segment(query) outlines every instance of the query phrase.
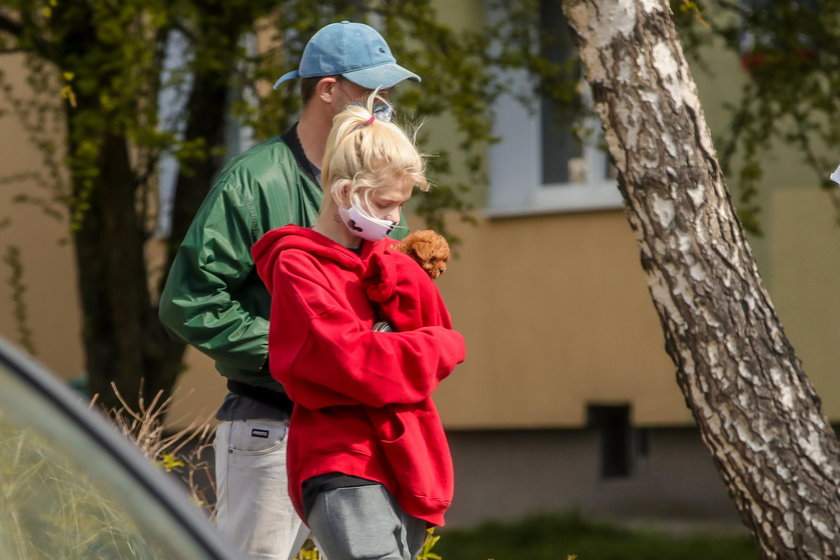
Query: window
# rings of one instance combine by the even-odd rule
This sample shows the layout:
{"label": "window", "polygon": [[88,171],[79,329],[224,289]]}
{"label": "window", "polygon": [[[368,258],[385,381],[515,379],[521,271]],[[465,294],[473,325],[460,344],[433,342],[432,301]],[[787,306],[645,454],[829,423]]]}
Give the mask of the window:
{"label": "window", "polygon": [[[182,117],[185,110],[186,94],[192,83],[191,76],[181,70],[187,63],[190,51],[187,39],[183,34],[177,31],[173,31],[168,34],[161,83],[166,84],[159,92],[158,101],[161,129],[172,131],[181,139],[183,135],[185,122]],[[163,152],[159,159],[159,210],[156,235],[167,238],[171,230],[172,211],[179,168],[178,161],[171,152]]]}
{"label": "window", "polygon": [[[179,138],[183,137],[185,122],[183,116],[186,111],[186,103],[189,91],[192,86],[192,77],[187,70],[192,53],[187,39],[180,31],[171,31],[168,36],[161,80],[165,86],[161,88],[158,98],[160,123],[164,130],[173,131]],[[169,152],[163,152],[159,159],[159,211],[156,235],[165,238],[171,232],[172,208],[180,166],[175,156]],[[230,107],[226,107],[225,139],[225,161],[254,146],[257,142],[252,129],[233,116]],[[254,34],[246,34],[243,41],[247,53],[252,56],[256,51],[256,38]],[[231,99],[247,93],[233,90]]]}
{"label": "window", "polygon": [[[532,84],[523,72],[510,72],[501,77],[509,84],[522,84],[516,95],[501,97],[495,106],[496,118],[493,132],[502,139],[491,148],[489,156],[490,190],[488,214],[492,216],[513,215],[540,212],[582,210],[620,207],[622,203],[606,152],[601,148],[602,136],[599,120],[594,116],[581,117],[553,104],[548,98],[535,99]],[[543,29],[552,32],[568,28],[559,3],[543,0],[540,4],[540,21]],[[554,62],[562,63],[574,54],[571,37],[560,37],[543,50],[542,54]],[[585,82],[581,80],[580,91],[585,104],[589,98]],[[531,108],[525,106],[514,97],[529,99]]]}
{"label": "window", "polygon": [[[626,405],[613,406],[595,405],[589,405],[587,410],[588,426],[600,432],[601,466],[601,477],[605,479],[629,477],[633,471],[633,460],[634,452],[633,437],[634,433],[630,421],[630,407]],[[643,440],[646,452],[647,442]]]}

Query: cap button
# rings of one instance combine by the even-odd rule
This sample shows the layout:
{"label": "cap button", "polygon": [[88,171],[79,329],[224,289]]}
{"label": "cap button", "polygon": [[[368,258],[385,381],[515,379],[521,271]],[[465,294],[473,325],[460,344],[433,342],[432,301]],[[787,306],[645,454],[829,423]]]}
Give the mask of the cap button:
{"label": "cap button", "polygon": [[348,20],[344,20],[339,23],[345,24],[349,24],[350,22]]}

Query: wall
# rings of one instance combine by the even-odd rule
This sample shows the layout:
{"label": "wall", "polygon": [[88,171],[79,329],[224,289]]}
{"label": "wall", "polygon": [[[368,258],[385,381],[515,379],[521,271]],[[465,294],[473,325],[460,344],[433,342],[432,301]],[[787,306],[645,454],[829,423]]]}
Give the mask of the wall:
{"label": "wall", "polygon": [[827,193],[815,187],[790,186],[774,190],[768,212],[773,224],[770,267],[772,278],[770,289],[778,314],[807,374],[822,400],[824,410],[835,423],[840,419],[840,385],[837,381],[840,361],[840,225],[838,221],[838,210],[832,203]]}
{"label": "wall", "polygon": [[689,414],[677,389],[672,366],[665,353],[663,338],[639,263],[636,245],[622,210],[489,220],[480,218],[478,227],[464,226],[457,229],[463,240],[459,255],[439,282],[457,328],[466,335],[468,359],[442,386],[436,397],[447,425],[456,428],[541,427],[582,427],[587,403],[631,403],[636,425],[688,424]]}
{"label": "wall", "polygon": [[633,474],[627,478],[605,479],[599,476],[599,434],[593,430],[552,430],[454,431],[449,433],[456,470],[456,493],[453,505],[447,515],[447,525],[451,527],[470,525],[491,519],[511,520],[538,511],[562,512],[575,510],[595,517],[628,520],[680,520],[694,523],[712,521],[717,525],[738,529],[741,522],[707,451],[694,428],[648,429],[649,446],[647,456],[637,456]]}
{"label": "wall", "polygon": [[[51,218],[33,204],[16,203],[12,200],[19,194],[48,199],[52,193],[34,180],[10,181],[2,180],[19,174],[43,171],[42,161],[19,117],[12,109],[7,96],[1,95],[0,110],[10,111],[0,118],[0,225],[8,218],[8,226],[0,226],[0,335],[18,345],[22,344],[14,317],[13,291],[9,283],[12,271],[5,261],[10,246],[20,249],[27,325],[33,330],[33,343],[37,358],[58,374],[67,379],[76,377],[83,371],[76,278],[67,220]],[[24,98],[32,94],[25,81],[21,55],[0,56],[0,68],[5,74],[5,80],[13,85],[12,96]],[[61,131],[56,129],[55,142],[61,146]]]}

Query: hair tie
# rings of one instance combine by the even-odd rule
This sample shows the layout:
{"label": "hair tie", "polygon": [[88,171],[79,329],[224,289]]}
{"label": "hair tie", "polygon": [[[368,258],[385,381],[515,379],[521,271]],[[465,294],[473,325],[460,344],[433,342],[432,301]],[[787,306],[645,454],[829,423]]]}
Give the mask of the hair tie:
{"label": "hair tie", "polygon": [[372,113],[369,119],[364,123],[358,125],[353,129],[354,131],[372,125],[375,119],[375,114]]}

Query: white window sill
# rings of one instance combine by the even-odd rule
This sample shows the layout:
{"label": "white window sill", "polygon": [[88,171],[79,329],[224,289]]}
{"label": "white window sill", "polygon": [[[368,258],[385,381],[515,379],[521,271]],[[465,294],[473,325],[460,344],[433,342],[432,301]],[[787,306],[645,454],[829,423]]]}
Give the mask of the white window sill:
{"label": "white window sill", "polygon": [[491,218],[500,218],[547,214],[581,212],[619,209],[623,207],[623,200],[615,182],[606,181],[595,185],[567,185],[552,187],[536,187],[530,190],[532,195],[526,204],[495,204],[491,201],[489,205],[484,209],[484,214]]}

